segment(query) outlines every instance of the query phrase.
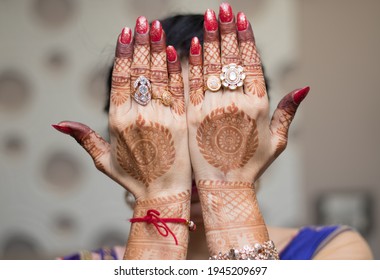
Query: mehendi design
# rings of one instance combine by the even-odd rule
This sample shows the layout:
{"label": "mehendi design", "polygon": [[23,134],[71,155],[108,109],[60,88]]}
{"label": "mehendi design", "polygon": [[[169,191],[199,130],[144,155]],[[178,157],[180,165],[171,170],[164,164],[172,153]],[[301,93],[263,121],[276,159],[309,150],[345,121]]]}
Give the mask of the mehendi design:
{"label": "mehendi design", "polygon": [[171,106],[174,112],[178,114],[178,115],[182,115],[186,112],[185,111],[184,88],[182,74],[180,73],[171,73],[169,76],[169,91],[172,95],[173,99],[173,103]]}
{"label": "mehendi design", "polygon": [[239,49],[237,41],[237,36],[235,32],[234,32],[222,35],[221,45],[222,47],[221,51],[222,55],[222,63],[223,65],[227,65],[231,63],[240,64]]}
{"label": "mehendi design", "polygon": [[139,76],[143,75],[149,79],[150,77],[150,49],[149,45],[135,45],[131,70],[131,75],[132,79],[131,83],[132,87],[134,82]]}
{"label": "mehendi design", "polygon": [[114,105],[119,106],[126,102],[131,94],[131,90],[129,82],[130,82],[130,72],[129,72],[131,65],[132,61],[130,58],[116,57],[115,59],[113,71],[112,75],[111,96],[111,101]]}
{"label": "mehendi design", "polygon": [[295,115],[295,112],[297,108],[292,99],[288,98],[290,99],[284,101],[284,103],[280,103],[279,112],[280,116],[279,117],[279,125],[275,131],[277,136],[279,137],[278,142],[276,148],[275,155],[276,157],[286,148],[288,136],[288,131],[291,123]]}
{"label": "mehendi design", "polygon": [[195,106],[201,103],[204,99],[203,85],[202,76],[203,69],[202,65],[190,65],[189,82],[190,91],[189,92],[190,102]]}
{"label": "mehendi design", "polygon": [[220,42],[216,41],[206,42],[205,40],[204,45],[204,69],[203,67],[204,75],[205,84],[209,75],[218,75],[221,73],[220,52],[220,48],[219,43]]}
{"label": "mehendi design", "polygon": [[258,241],[263,242],[269,239],[265,224],[257,202],[253,184],[248,182],[228,182],[222,181],[200,180],[198,183],[198,191],[202,206],[202,210],[208,242],[210,252],[215,253],[228,249],[234,246],[238,248]]}
{"label": "mehendi design", "polygon": [[261,98],[266,94],[266,89],[264,77],[262,70],[260,56],[257,50],[253,41],[249,39],[248,41],[244,41],[240,43],[240,47],[242,56],[242,61],[244,69],[246,74],[246,78],[244,82],[245,90],[246,93],[250,93],[257,96]]}
{"label": "mehendi design", "polygon": [[209,164],[219,169],[225,174],[230,171],[244,166],[251,158],[255,152],[258,146],[258,133],[255,120],[251,118],[243,111],[238,110],[234,103],[226,108],[219,108],[213,111],[203,120],[198,129],[197,134],[197,140],[200,151]]}
{"label": "mehendi design", "polygon": [[[172,238],[163,236],[158,233],[156,228],[152,225],[144,223],[134,223],[130,232],[127,249],[124,256],[124,259],[185,259],[186,257],[189,233],[187,225],[172,223],[168,223],[168,225],[179,241],[178,247],[174,242]],[[179,217],[189,219],[190,211],[190,191],[185,191],[178,194],[172,195],[168,197],[162,197],[146,200],[137,200],[134,213],[134,217],[142,217],[146,215],[147,210],[152,209],[158,210],[160,213],[160,217],[172,218]],[[155,240],[155,245],[150,241],[153,239]],[[165,246],[165,250],[161,249]]]}
{"label": "mehendi design", "polygon": [[151,182],[166,173],[174,163],[175,157],[174,141],[170,132],[167,128],[157,123],[149,122],[147,124],[140,114],[135,124],[128,127],[121,133],[117,139],[117,161],[124,170],[134,178],[144,183],[144,185],[148,187]]}
{"label": "mehendi design", "polygon": [[162,95],[166,92],[168,91],[168,77],[166,61],[166,54],[165,50],[160,52],[152,52],[151,57],[151,78],[150,80],[152,84],[152,95],[153,99],[161,99]]}
{"label": "mehendi design", "polygon": [[[101,157],[106,151],[102,150],[99,145],[95,145],[95,143],[101,143],[101,146],[107,146],[107,143],[98,134],[94,132],[90,132],[90,133],[86,135],[83,139],[81,139],[80,143],[85,150],[92,156],[94,163],[97,169],[102,172],[105,173],[105,168],[100,159]],[[96,140],[93,139],[96,138]]]}

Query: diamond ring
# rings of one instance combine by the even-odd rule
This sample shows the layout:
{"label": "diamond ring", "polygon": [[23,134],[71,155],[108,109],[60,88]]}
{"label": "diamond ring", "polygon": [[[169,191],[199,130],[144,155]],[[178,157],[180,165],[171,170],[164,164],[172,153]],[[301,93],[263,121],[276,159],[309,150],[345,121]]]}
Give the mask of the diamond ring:
{"label": "diamond ring", "polygon": [[136,102],[139,104],[144,106],[148,104],[151,99],[151,94],[150,92],[151,88],[151,84],[150,82],[147,78],[143,76],[139,76],[135,82],[134,83],[134,87],[136,90],[133,96]]}

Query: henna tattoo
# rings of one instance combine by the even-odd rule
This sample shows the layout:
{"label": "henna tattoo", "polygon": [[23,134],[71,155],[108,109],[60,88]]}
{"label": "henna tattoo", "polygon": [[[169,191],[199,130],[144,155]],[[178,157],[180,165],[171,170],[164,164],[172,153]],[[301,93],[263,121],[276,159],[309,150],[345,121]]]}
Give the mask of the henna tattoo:
{"label": "henna tattoo", "polygon": [[189,93],[190,97],[190,102],[195,106],[201,103],[204,99],[203,85],[202,76],[203,69],[202,65],[190,65],[189,75],[190,85],[190,89]]}
{"label": "henna tattoo", "polygon": [[290,125],[295,115],[298,106],[295,104],[291,98],[288,98],[280,103],[278,108],[281,109],[277,112],[281,115],[277,118],[279,119],[279,124],[275,132],[278,137],[278,142],[276,146],[275,155],[275,157],[279,156],[281,153],[286,147],[287,146],[288,132]]}
{"label": "henna tattoo", "polygon": [[202,206],[202,211],[209,248],[210,253],[217,253],[223,249],[227,250],[234,246],[238,248],[248,244],[252,244],[256,241],[262,242],[269,239],[265,224],[257,202],[253,184],[248,182],[228,182],[222,181],[200,180],[198,183],[198,190],[200,199]]}
{"label": "henna tattoo", "polygon": [[136,44],[134,49],[133,60],[131,70],[131,75],[132,79],[131,84],[132,86],[134,82],[139,76],[143,75],[149,79],[150,79],[150,49],[149,45],[140,45]]}
{"label": "henna tattoo", "polygon": [[180,73],[171,73],[169,76],[169,90],[172,95],[173,99],[173,103],[171,106],[174,112],[178,114],[178,115],[182,115],[186,112],[185,111],[184,88],[182,74]]}
{"label": "henna tattoo", "polygon": [[212,74],[219,75],[221,72],[220,53],[220,49],[219,42],[217,41],[212,41],[208,42],[204,42],[204,79],[206,83],[209,74],[210,75],[214,75]]}
{"label": "henna tattoo", "polygon": [[[179,242],[179,246],[176,246],[171,238],[164,237],[158,233],[156,228],[152,225],[144,223],[134,223],[131,229],[126,252],[125,251],[124,259],[185,259],[187,251],[189,231],[186,225],[173,223],[168,224],[170,228],[176,236]],[[148,209],[154,209],[160,211],[160,217],[179,217],[189,219],[190,213],[190,191],[187,191],[166,197],[161,197],[145,200],[137,200],[134,212],[134,217],[140,217],[145,216]]]}
{"label": "henna tattoo", "polygon": [[119,106],[126,102],[130,96],[131,90],[129,82],[130,82],[130,73],[129,71],[131,66],[132,60],[129,58],[117,57],[116,56],[112,75],[111,96],[111,101],[114,105]]}
{"label": "henna tattoo", "polygon": [[255,152],[258,146],[258,133],[255,120],[251,118],[243,111],[239,111],[234,103],[226,108],[219,108],[213,111],[204,118],[197,131],[197,138],[198,146],[202,154],[209,164],[219,169],[225,174],[231,170],[243,167],[251,158]]}
{"label": "henna tattoo", "polygon": [[221,47],[221,51],[222,55],[221,54],[222,59],[222,63],[223,65],[227,65],[231,63],[240,64],[239,48],[238,45],[237,39],[237,35],[234,30],[232,33],[222,35]]}
{"label": "henna tattoo", "polygon": [[[107,144],[98,134],[94,132],[90,132],[90,133],[85,136],[85,137],[81,139],[80,143],[85,150],[90,154],[93,159],[95,165],[98,170],[104,173],[105,173],[105,168],[103,164],[100,159],[101,157],[106,151],[103,150],[99,147],[102,146],[104,147],[108,145]],[[101,143],[97,145],[95,143]]]}
{"label": "henna tattoo", "polygon": [[117,138],[117,161],[124,170],[134,178],[142,182],[147,188],[151,182],[164,174],[170,169],[174,162],[175,158],[175,152],[173,139],[169,129],[157,123],[150,122],[148,123],[139,115],[136,123],[126,128]]}

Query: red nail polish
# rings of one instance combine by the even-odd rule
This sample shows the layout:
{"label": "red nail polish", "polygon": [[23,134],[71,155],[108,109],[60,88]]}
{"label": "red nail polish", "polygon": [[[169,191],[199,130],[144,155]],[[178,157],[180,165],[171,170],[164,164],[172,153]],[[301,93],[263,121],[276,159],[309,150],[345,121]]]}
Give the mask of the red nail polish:
{"label": "red nail polish", "polygon": [[130,28],[126,27],[124,27],[120,35],[120,42],[124,44],[129,44],[131,42],[132,34],[132,30]]}
{"label": "red nail polish", "polygon": [[301,89],[296,92],[295,93],[293,96],[293,100],[295,104],[299,105],[304,99],[307,95],[310,89],[310,87],[308,86],[306,87]]}
{"label": "red nail polish", "polygon": [[65,134],[71,135],[72,131],[73,132],[71,128],[63,126],[57,125],[52,125],[52,127],[61,132]]}
{"label": "red nail polish", "polygon": [[216,18],[216,15],[214,11],[210,9],[207,9],[204,16],[204,24],[207,31],[216,31],[218,28],[218,22]]}
{"label": "red nail polish", "polygon": [[239,12],[237,15],[237,27],[238,31],[243,31],[247,29],[248,27],[248,21],[244,13],[243,12]]}
{"label": "red nail polish", "polygon": [[143,16],[141,16],[137,18],[136,23],[136,32],[140,34],[144,34],[147,33],[149,26],[147,19]]}
{"label": "red nail polish", "polygon": [[197,37],[193,37],[191,42],[190,51],[191,55],[200,55],[201,49],[200,43],[198,38]]}
{"label": "red nail polish", "polygon": [[231,22],[233,18],[233,14],[231,6],[227,3],[222,3],[220,6],[219,17],[221,21],[222,22],[224,23]]}
{"label": "red nail polish", "polygon": [[150,35],[151,41],[155,42],[160,41],[162,37],[163,31],[161,23],[157,20],[154,20],[151,25]]}
{"label": "red nail polish", "polygon": [[175,62],[177,59],[177,53],[174,47],[172,46],[168,46],[166,50],[167,58],[169,62]]}

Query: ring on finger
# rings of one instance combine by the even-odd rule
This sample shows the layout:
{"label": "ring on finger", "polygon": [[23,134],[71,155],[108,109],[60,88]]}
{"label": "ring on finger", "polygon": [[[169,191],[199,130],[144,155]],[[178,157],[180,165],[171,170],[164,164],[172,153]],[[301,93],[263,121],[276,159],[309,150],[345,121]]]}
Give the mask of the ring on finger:
{"label": "ring on finger", "polygon": [[152,99],[155,99],[160,100],[161,104],[163,104],[165,106],[171,106],[173,103],[173,99],[171,93],[168,91],[166,90],[161,93],[163,94],[157,95],[153,95]]}
{"label": "ring on finger", "polygon": [[221,82],[224,87],[230,89],[230,90],[234,90],[239,87],[241,87],[246,76],[244,72],[244,71],[243,67],[234,63],[232,63],[222,68],[222,72],[220,76]]}
{"label": "ring on finger", "polygon": [[221,87],[222,83],[220,78],[216,76],[211,75],[207,78],[206,85],[206,89],[211,91],[214,92],[218,91]]}
{"label": "ring on finger", "polygon": [[135,101],[139,104],[144,106],[148,104],[152,98],[151,95],[151,84],[149,80],[144,76],[139,76],[134,83],[134,89],[136,90],[133,95]]}

